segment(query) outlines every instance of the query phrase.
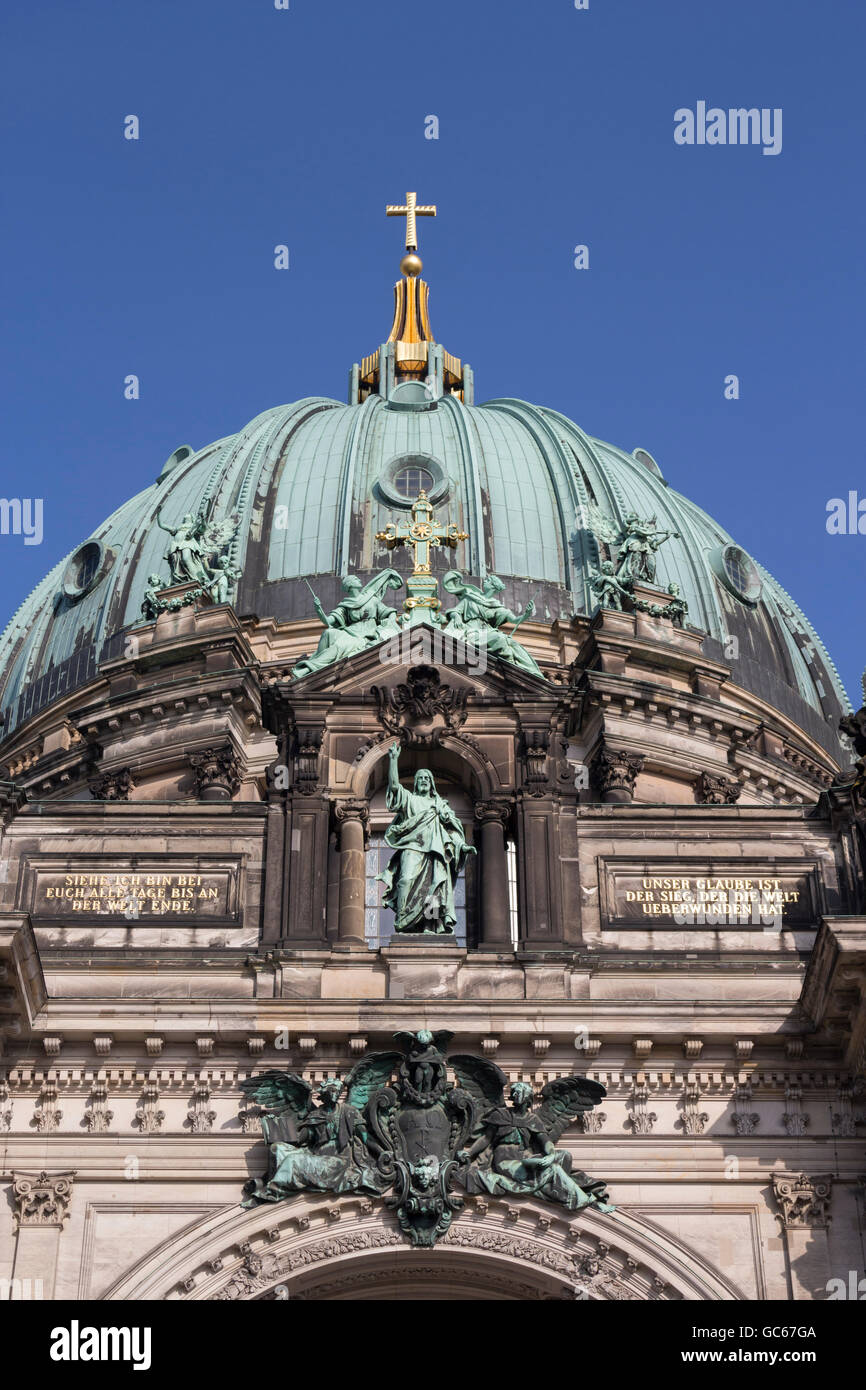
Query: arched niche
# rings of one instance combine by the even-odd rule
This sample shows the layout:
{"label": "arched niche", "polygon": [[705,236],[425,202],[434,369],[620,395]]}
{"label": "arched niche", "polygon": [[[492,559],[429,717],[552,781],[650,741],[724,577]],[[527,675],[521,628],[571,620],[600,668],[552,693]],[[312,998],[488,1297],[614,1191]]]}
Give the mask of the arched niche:
{"label": "arched niche", "polygon": [[[502,792],[503,788],[494,766],[484,756],[473,740],[465,736],[449,733],[442,736],[437,742],[428,744],[412,743],[402,747],[400,761],[401,780],[411,776],[420,767],[430,768],[436,780],[462,788],[473,803]],[[350,778],[351,795],[368,800],[386,785],[388,773],[388,750],[394,740],[388,738],[367,749],[355,765]]]}

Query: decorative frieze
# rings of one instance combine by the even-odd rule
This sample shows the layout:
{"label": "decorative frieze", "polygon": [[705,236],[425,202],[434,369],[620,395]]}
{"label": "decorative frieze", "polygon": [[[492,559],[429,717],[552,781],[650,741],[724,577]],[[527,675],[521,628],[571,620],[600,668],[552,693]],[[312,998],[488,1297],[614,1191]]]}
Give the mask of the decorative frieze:
{"label": "decorative frieze", "polygon": [[683,1093],[683,1112],[680,1121],[684,1134],[691,1136],[699,1136],[703,1134],[709,1119],[708,1114],[699,1110],[701,1092],[697,1083],[693,1081],[687,1081]]}
{"label": "decorative frieze", "polygon": [[159,1108],[160,1093],[157,1085],[152,1081],[148,1081],[142,1089],[140,1100],[140,1108],[136,1117],[139,1130],[142,1135],[151,1135],[161,1132],[165,1119],[165,1112]]}
{"label": "decorative frieze", "polygon": [[760,1118],[758,1113],[749,1110],[749,1106],[752,1101],[752,1087],[748,1082],[737,1085],[734,1094],[734,1104],[735,1108],[731,1118],[738,1136],[745,1137],[755,1134]]}
{"label": "decorative frieze", "polygon": [[651,1133],[658,1118],[656,1112],[649,1112],[647,1108],[649,1100],[649,1088],[646,1082],[636,1080],[633,1089],[631,1099],[631,1113],[628,1118],[634,1135],[647,1135]]}
{"label": "decorative frieze", "polygon": [[198,1135],[210,1132],[217,1117],[216,1111],[209,1108],[211,1093],[210,1086],[206,1080],[200,1080],[195,1085],[192,1092],[187,1120],[189,1127],[190,1133]]}
{"label": "decorative frieze", "polygon": [[108,1089],[105,1080],[97,1080],[92,1087],[89,1102],[84,1114],[83,1121],[90,1134],[105,1133],[109,1131],[114,1112],[106,1108]]}
{"label": "decorative frieze", "polygon": [[57,1106],[57,1087],[54,1081],[46,1081],[41,1088],[38,1101],[34,1110],[33,1123],[38,1132],[42,1134],[49,1134],[57,1131],[63,1114],[62,1110]]}
{"label": "decorative frieze", "polygon": [[577,1118],[577,1123],[578,1127],[583,1133],[590,1134],[595,1134],[600,1132],[608,1117],[606,1112],[595,1109],[581,1112]]}
{"label": "decorative frieze", "polygon": [[786,1088],[785,1096],[786,1100],[786,1111],[781,1118],[786,1132],[791,1137],[800,1137],[806,1134],[809,1117],[804,1113],[802,1103],[802,1088],[797,1084],[789,1083]]}

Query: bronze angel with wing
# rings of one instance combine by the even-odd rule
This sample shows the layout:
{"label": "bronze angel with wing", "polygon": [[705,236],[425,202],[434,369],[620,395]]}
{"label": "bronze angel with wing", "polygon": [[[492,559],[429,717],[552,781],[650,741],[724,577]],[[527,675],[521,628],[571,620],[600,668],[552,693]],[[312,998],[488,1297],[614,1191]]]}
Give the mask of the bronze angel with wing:
{"label": "bronze angel with wing", "polygon": [[236,534],[240,519],[238,513],[234,513],[220,521],[207,519],[203,512],[185,514],[176,528],[162,524],[160,513],[162,508],[157,508],[155,519],[157,526],[171,537],[164,556],[169,565],[172,584],[192,582],[207,590],[216,583],[226,580],[226,565],[216,563]]}
{"label": "bronze angel with wing", "polygon": [[508,1104],[506,1100],[507,1077],[495,1063],[469,1055],[459,1055],[448,1058],[462,1089],[472,1096],[478,1107],[473,1143],[456,1156],[464,1165],[463,1180],[469,1193],[486,1192],[494,1196],[531,1195],[558,1202],[573,1212],[589,1205],[606,1214],[616,1210],[608,1201],[604,1183],[571,1170],[571,1155],[565,1150],[556,1148],[556,1142],[580,1113],[593,1109],[606,1094],[604,1086],[581,1076],[569,1076],[548,1082],[542,1089],[540,1106],[533,1110],[534,1093],[531,1085],[519,1081],[508,1087]]}
{"label": "bronze angel with wing", "polygon": [[249,1207],[265,1202],[279,1202],[292,1192],[308,1189],[338,1193],[361,1191],[382,1194],[394,1179],[382,1175],[376,1166],[380,1147],[368,1131],[364,1112],[371,1095],[382,1088],[403,1058],[399,1052],[374,1053],[360,1061],[343,1080],[331,1076],[319,1084],[315,1097],[320,1103],[313,1105],[314,1086],[300,1076],[275,1069],[246,1079],[239,1084],[248,1100],[262,1107],[261,1128],[270,1153],[267,1177],[252,1179],[245,1185],[242,1205]]}

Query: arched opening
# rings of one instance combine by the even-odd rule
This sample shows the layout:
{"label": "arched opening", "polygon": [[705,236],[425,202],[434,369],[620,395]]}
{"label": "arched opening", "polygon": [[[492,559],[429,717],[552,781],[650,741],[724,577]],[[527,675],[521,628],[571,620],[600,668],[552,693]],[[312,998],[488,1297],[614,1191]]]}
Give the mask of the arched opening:
{"label": "arched opening", "polygon": [[[389,945],[394,935],[394,912],[383,905],[385,884],[378,878],[390,861],[394,851],[385,843],[385,833],[394,818],[386,805],[387,758],[382,758],[375,766],[368,785],[369,829],[365,878],[365,939],[371,950]],[[475,808],[478,798],[478,780],[468,762],[454,751],[437,744],[407,748],[401,753],[400,766],[401,783],[410,789],[416,772],[423,767],[433,774],[438,794],[446,801],[460,820],[466,842],[477,850]],[[477,854],[470,854],[455,886],[455,944],[470,948],[478,943],[478,876]]]}

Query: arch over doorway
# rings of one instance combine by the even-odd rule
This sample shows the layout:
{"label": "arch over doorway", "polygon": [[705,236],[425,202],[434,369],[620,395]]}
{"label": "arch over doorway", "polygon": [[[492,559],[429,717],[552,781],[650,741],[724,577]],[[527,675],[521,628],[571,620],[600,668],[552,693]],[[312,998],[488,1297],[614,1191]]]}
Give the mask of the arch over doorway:
{"label": "arch over doorway", "polygon": [[203,1218],[170,1238],[127,1272],[103,1297],[108,1300],[214,1300],[243,1301],[271,1299],[391,1301],[395,1300],[470,1299],[524,1300],[577,1299],[631,1301],[668,1300],[736,1300],[745,1296],[719,1272],[681,1242],[645,1219],[621,1210],[611,1219],[590,1210],[572,1215],[529,1199],[513,1205],[471,1199],[444,1239],[433,1249],[413,1249],[382,1202],[356,1196],[337,1199],[305,1192],[284,1203],[247,1210],[235,1206]]}

